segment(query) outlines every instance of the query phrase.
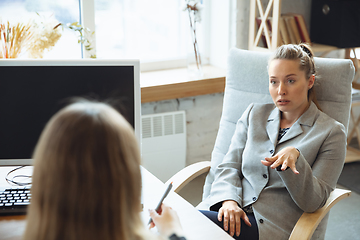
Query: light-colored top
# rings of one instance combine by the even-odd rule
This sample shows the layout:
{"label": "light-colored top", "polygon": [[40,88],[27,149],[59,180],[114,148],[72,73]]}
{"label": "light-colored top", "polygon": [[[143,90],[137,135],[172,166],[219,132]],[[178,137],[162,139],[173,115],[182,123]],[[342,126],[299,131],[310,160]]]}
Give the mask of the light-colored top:
{"label": "light-colored top", "polygon": [[[252,204],[259,229],[260,240],[265,239],[288,239],[295,224],[303,212],[312,212],[322,207],[325,203],[330,193],[335,187],[343,166],[346,149],[346,135],[344,126],[319,110],[313,102],[307,111],[295,122],[278,143],[278,137],[280,125],[280,111],[272,104],[250,104],[237,123],[235,132],[232,138],[228,153],[225,156],[223,161],[217,168],[209,197],[203,201],[216,210],[224,200],[235,200],[241,208]],[[296,175],[291,170],[279,171],[265,166],[260,162],[266,157],[273,156],[286,146],[292,146],[300,150],[300,155],[296,163],[296,167],[300,174]],[[326,220],[321,223],[313,235],[313,239],[324,239]]]}

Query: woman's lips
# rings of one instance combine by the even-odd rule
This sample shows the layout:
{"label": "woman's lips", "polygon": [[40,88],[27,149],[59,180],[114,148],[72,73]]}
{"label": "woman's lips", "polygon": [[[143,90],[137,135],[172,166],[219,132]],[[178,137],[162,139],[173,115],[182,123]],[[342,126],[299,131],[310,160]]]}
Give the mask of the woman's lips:
{"label": "woman's lips", "polygon": [[285,99],[281,99],[276,102],[280,105],[288,105],[286,104],[290,103],[290,101]]}

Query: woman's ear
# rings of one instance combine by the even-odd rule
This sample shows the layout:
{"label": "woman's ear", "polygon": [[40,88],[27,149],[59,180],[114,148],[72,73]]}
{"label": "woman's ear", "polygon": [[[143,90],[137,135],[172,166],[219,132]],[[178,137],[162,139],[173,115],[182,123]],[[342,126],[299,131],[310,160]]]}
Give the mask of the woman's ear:
{"label": "woman's ear", "polygon": [[315,80],[315,76],[316,75],[312,74],[309,79],[308,84],[308,89],[311,89],[313,87]]}

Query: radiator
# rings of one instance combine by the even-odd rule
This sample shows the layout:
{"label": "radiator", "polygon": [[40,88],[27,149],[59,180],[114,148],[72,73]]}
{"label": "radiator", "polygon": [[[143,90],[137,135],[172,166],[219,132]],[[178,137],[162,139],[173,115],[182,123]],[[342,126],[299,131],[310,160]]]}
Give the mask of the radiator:
{"label": "radiator", "polygon": [[186,163],[186,118],[185,111],[178,111],[176,112],[168,112],[160,114],[155,114],[143,115],[141,118],[142,146],[141,144],[142,160],[142,165],[149,171],[162,181],[165,182],[172,176],[180,170],[184,168]]}

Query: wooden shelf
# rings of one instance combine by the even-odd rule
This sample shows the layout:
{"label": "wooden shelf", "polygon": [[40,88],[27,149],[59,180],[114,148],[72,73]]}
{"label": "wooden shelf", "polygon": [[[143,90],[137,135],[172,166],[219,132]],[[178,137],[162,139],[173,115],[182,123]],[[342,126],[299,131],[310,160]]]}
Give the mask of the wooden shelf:
{"label": "wooden shelf", "polygon": [[345,159],[345,163],[351,162],[358,161],[360,160],[360,150],[349,146],[347,147],[347,151]]}
{"label": "wooden shelf", "polygon": [[201,78],[196,78],[190,77],[186,68],[181,68],[168,70],[147,72],[141,73],[140,77],[141,95],[141,101],[142,103],[158,101],[181,98],[223,92],[225,88],[225,80],[226,70],[207,65],[203,67],[204,76]]}
{"label": "wooden shelf", "polygon": [[[250,3],[249,35],[249,50],[260,51],[273,51],[281,44],[280,37],[280,32],[279,23],[281,15],[281,0],[268,0],[265,9],[263,6],[261,1],[257,0],[251,0]],[[334,50],[338,50],[340,48],[333,46],[325,45],[316,43],[312,43],[311,47],[314,52],[322,52],[321,56],[323,56]],[[260,47],[259,45],[263,30],[264,30],[264,39],[265,37],[267,47]],[[269,31],[268,24],[264,24],[269,20],[270,16],[272,23],[272,31]],[[261,25],[257,27],[256,19],[261,18]]]}

